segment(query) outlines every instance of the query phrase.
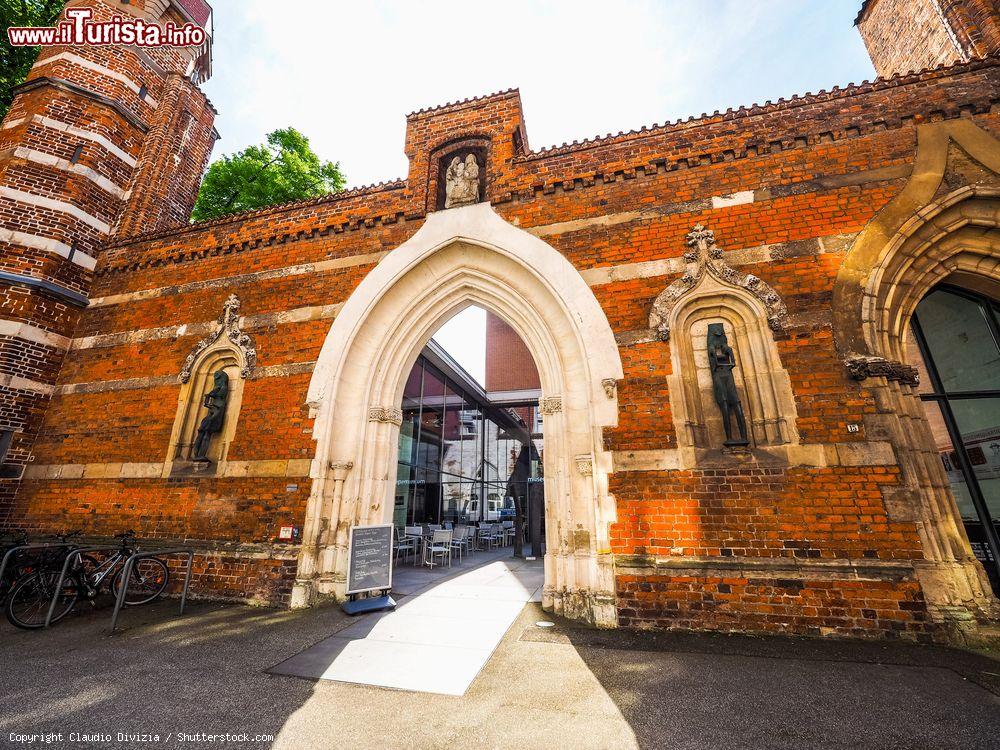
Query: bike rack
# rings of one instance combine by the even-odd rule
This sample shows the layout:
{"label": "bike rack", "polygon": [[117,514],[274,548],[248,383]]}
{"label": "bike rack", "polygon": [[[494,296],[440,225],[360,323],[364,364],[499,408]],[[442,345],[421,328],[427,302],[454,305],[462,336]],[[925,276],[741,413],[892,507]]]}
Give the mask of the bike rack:
{"label": "bike rack", "polygon": [[49,627],[54,611],[59,594],[71,561],[75,556],[79,558],[84,553],[102,551],[113,551],[119,548],[116,546],[106,546],[91,547],[74,549],[67,556],[65,560],[55,587],[51,603],[45,621],[44,627]]}
{"label": "bike rack", "polygon": [[177,548],[179,549],[155,550],[134,553],[125,563],[122,574],[123,584],[119,591],[117,596],[109,635],[114,633],[120,611],[123,605],[125,593],[127,591],[128,581],[135,563],[138,560],[151,557],[165,557],[177,555],[187,555],[186,574],[181,598],[179,614],[183,614],[192,570],[194,550],[189,548]]}
{"label": "bike rack", "polygon": [[37,543],[18,546],[7,551],[0,562],[0,579],[1,581],[9,560],[16,552],[28,550],[57,548],[66,547],[73,547],[73,543]]}

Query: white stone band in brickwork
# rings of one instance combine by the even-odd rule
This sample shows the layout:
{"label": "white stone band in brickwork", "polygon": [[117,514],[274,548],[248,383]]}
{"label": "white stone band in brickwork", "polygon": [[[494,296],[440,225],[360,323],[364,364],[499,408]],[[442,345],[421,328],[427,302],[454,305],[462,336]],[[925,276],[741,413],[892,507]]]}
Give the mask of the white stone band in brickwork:
{"label": "white stone band in brickwork", "polygon": [[9,198],[18,202],[39,207],[69,215],[105,234],[109,234],[111,230],[111,225],[85,212],[78,207],[70,203],[41,196],[7,187],[0,187],[0,196]]}
{"label": "white stone band in brickwork", "polygon": [[[60,61],[65,61],[77,65],[124,84],[128,88],[138,95],[141,89],[139,85],[123,74],[108,68],[92,61],[70,52],[64,51],[48,57],[40,59],[33,65],[32,69],[42,67]],[[152,96],[147,93],[143,101],[155,109],[159,104]]]}
{"label": "white stone band in brickwork", "polygon": [[71,247],[63,243],[53,239],[7,229],[0,228],[0,242],[6,242],[28,248],[52,253],[63,257],[80,266],[92,271],[96,265],[96,258],[80,251],[73,252]]}
{"label": "white stone band in brickwork", "polygon": [[125,189],[119,186],[109,179],[98,173],[88,166],[78,163],[74,164],[69,161],[50,154],[18,146],[14,151],[14,157],[79,175],[90,181],[106,192],[121,200],[125,197]]}

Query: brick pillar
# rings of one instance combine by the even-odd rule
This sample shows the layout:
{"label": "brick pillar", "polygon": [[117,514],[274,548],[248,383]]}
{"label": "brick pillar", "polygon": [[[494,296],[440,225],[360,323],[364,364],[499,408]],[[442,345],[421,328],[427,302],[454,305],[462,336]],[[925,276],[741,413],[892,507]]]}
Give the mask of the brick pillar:
{"label": "brick pillar", "polygon": [[[85,309],[100,252],[117,225],[138,231],[176,225],[180,216],[189,215],[200,175],[214,139],[212,108],[189,79],[207,75],[207,44],[203,48],[145,49],[125,47],[44,47],[26,82],[17,88],[11,108],[0,126],[0,454],[0,526],[18,523],[13,498],[49,401],[81,310]],[[207,23],[209,9],[194,0],[124,4],[107,0],[70,1],[68,7],[93,7],[96,21],[132,12],[148,22]],[[163,171],[167,178],[158,181],[146,162],[158,168],[177,157],[182,164]],[[149,220],[131,221],[129,213],[133,205]],[[136,187],[139,175],[155,186]],[[147,207],[158,201],[162,209],[155,213]],[[171,122],[183,132],[171,132]]]}

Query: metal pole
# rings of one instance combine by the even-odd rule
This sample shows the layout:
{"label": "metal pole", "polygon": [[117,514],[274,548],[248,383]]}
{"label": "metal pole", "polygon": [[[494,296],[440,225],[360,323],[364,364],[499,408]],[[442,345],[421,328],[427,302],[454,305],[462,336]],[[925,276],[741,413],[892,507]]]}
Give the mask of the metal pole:
{"label": "metal pole", "polygon": [[125,596],[134,561],[137,555],[133,553],[124,564],[122,575],[122,584],[118,592],[114,609],[111,627],[111,634],[115,631],[118,618]]}
{"label": "metal pole", "polygon": [[80,556],[86,552],[114,550],[119,548],[106,545],[101,547],[80,548],[71,550],[64,561],[53,595],[45,622],[44,627],[49,627],[55,608],[57,599],[66,575],[70,562],[74,556]]}
{"label": "metal pole", "polygon": [[147,558],[168,557],[178,555],[187,555],[187,562],[184,585],[182,591],[180,614],[183,614],[186,602],[193,565],[193,549],[186,548],[182,549],[152,550],[145,552],[137,552],[128,558],[122,572],[122,586],[117,595],[110,634],[116,630],[119,614],[124,604],[125,593],[136,561]]}
{"label": "metal pole", "polygon": [[58,597],[60,591],[70,562],[75,556],[79,557],[81,553],[77,550],[73,550],[68,553],[61,569],[46,618],[44,627],[49,627],[54,611]]}
{"label": "metal pole", "polygon": [[185,581],[183,586],[180,609],[180,614],[183,614],[185,606],[193,564],[193,552],[188,550],[187,555],[188,559],[187,561]]}

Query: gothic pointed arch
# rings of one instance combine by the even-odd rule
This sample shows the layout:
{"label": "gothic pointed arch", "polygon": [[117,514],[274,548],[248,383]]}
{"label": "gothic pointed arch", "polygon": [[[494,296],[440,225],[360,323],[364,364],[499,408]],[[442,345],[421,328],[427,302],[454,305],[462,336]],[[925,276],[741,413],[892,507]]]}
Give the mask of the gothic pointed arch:
{"label": "gothic pointed arch", "polygon": [[687,266],[684,274],[658,295],[653,304],[649,318],[650,327],[662,341],[669,341],[671,332],[670,323],[673,312],[683,298],[697,289],[706,274],[714,278],[723,285],[744,290],[759,302],[764,309],[768,325],[774,332],[781,332],[786,325],[787,309],[777,293],[765,282],[752,274],[741,273],[726,262],[723,252],[715,243],[714,232],[698,223],[687,236],[688,251],[684,255]]}
{"label": "gothic pointed arch", "polygon": [[[308,403],[315,417],[316,457],[293,604],[302,605],[316,595],[343,596],[349,526],[384,521],[392,511],[399,422],[397,415],[406,377],[424,344],[444,321],[471,304],[500,316],[521,335],[539,371],[546,417],[546,450],[543,458],[546,487],[546,538],[544,606],[562,614],[606,626],[616,625],[610,525],[615,519],[615,504],[607,489],[612,457],[603,445],[603,428],[617,425],[617,396],[605,383],[622,379],[622,366],[614,335],[599,303],[577,270],[554,247],[504,221],[486,202],[431,214],[421,229],[370,272],[345,303],[327,336],[310,384]],[[577,470],[579,456],[590,456],[594,470],[585,476]]]}
{"label": "gothic pointed arch", "polygon": [[853,243],[839,271],[834,289],[835,338],[840,353],[859,374],[874,372],[898,380],[913,379],[909,371],[895,367],[903,364],[902,337],[916,304],[934,285],[955,272],[990,279],[1000,278],[996,239],[1000,217],[1000,141],[971,122],[962,119],[920,125],[917,129],[917,151],[911,176],[903,190],[873,218]]}
{"label": "gothic pointed arch", "polygon": [[903,190],[874,217],[853,243],[840,269],[834,287],[834,339],[849,376],[871,390],[878,412],[867,420],[869,430],[886,436],[893,445],[902,473],[900,486],[887,496],[887,506],[895,519],[917,523],[925,558],[915,567],[933,618],[947,622],[956,611],[990,618],[1000,611],[981,566],[975,560],[933,434],[917,394],[919,380],[916,362],[908,361],[906,343],[910,321],[919,302],[942,281],[977,289],[1000,299],[1000,141],[971,122],[963,119],[918,125],[917,149],[912,174]]}
{"label": "gothic pointed arch", "polygon": [[256,365],[257,353],[251,337],[239,328],[239,312],[241,301],[237,295],[231,293],[226,300],[214,330],[197,344],[187,357],[180,373],[181,383],[187,382],[196,364],[206,350],[211,348],[225,336],[240,357],[240,377],[244,379],[250,377]]}

